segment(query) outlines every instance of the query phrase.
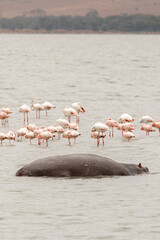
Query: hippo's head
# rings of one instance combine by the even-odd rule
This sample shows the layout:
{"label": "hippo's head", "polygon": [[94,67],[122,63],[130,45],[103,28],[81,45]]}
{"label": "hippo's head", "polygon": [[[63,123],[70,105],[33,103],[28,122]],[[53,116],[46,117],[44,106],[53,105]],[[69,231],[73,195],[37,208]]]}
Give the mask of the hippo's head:
{"label": "hippo's head", "polygon": [[138,165],[138,166],[142,172],[149,173],[149,169],[147,167],[143,167],[140,162]]}
{"label": "hippo's head", "polygon": [[16,174],[16,176],[32,176],[31,172],[24,168],[22,168],[18,170]]}

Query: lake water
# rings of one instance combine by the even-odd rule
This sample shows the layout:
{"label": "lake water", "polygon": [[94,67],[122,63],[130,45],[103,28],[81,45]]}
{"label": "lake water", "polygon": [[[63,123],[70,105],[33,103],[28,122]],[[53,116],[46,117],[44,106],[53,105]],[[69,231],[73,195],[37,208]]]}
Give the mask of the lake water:
{"label": "lake water", "polygon": [[[144,115],[148,115],[156,120],[160,120],[160,35],[67,35],[63,35],[0,34],[0,107],[7,106],[14,110],[9,120],[9,127],[0,127],[0,132],[6,133],[10,130],[16,132],[23,124],[23,115],[17,111],[23,103],[30,104],[32,100],[38,103],[49,101],[56,105],[56,109],[50,110],[48,118],[43,111],[40,119],[35,119],[35,112],[29,113],[30,123],[35,123],[38,127],[43,126],[55,125],[57,118],[64,117],[62,109],[78,101],[86,108],[86,113],[80,115],[80,123],[79,130],[81,134],[76,143],[69,146],[66,139],[49,141],[49,147],[37,146],[37,140],[33,140],[31,146],[26,138],[21,142],[15,141],[11,147],[6,140],[0,148],[0,187],[1,191],[0,200],[1,211],[0,222],[0,239],[7,240],[45,240],[83,240],[100,240],[104,239],[117,240],[133,240],[137,239],[148,240],[160,238],[160,193],[159,189],[160,177],[160,137],[157,131],[146,137],[145,132],[140,130],[141,125],[138,120]],[[91,153],[108,157],[123,163],[140,163],[150,169],[151,174],[129,177],[114,177],[90,179],[81,178],[75,179],[14,177],[19,168],[32,161],[44,157],[69,153]],[[120,115],[125,112],[129,113],[134,119],[135,132],[136,138],[128,142],[122,139],[120,131],[115,131],[115,138],[109,138],[107,133],[104,147],[96,148],[96,140],[90,138],[90,130],[94,123],[98,121],[105,123],[106,119],[110,117],[117,120]]]}

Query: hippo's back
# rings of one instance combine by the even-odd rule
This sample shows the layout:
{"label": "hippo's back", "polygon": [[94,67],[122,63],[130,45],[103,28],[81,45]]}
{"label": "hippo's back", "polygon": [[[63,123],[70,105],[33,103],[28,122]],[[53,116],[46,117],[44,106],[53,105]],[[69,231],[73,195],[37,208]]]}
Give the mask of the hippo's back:
{"label": "hippo's back", "polygon": [[62,177],[81,177],[98,176],[109,175],[107,176],[116,175],[132,175],[130,171],[122,164],[114,161],[108,158],[95,155],[91,154],[71,154],[67,155],[63,155],[44,158],[35,161],[25,166],[19,170],[16,174],[18,176],[39,176]]}

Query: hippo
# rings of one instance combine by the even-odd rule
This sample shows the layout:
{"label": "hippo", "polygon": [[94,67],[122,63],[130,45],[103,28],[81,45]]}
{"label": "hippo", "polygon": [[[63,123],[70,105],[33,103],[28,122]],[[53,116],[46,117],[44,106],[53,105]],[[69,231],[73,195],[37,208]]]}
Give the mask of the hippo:
{"label": "hippo", "polygon": [[39,159],[28,164],[23,167],[17,171],[16,176],[32,176],[36,177],[36,176],[59,177],[88,177],[109,176],[127,176],[145,173],[149,173],[148,168],[144,167],[143,168],[140,162],[138,165],[134,164],[129,164],[119,163],[108,158],[92,154],[70,154],[66,155],[54,156]]}

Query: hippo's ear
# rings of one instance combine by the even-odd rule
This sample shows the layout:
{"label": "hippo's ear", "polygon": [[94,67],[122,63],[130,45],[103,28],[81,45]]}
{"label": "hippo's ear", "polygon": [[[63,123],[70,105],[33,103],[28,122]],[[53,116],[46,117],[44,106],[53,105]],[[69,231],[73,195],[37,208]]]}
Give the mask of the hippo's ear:
{"label": "hippo's ear", "polygon": [[138,166],[140,168],[142,168],[142,166],[140,162]]}

